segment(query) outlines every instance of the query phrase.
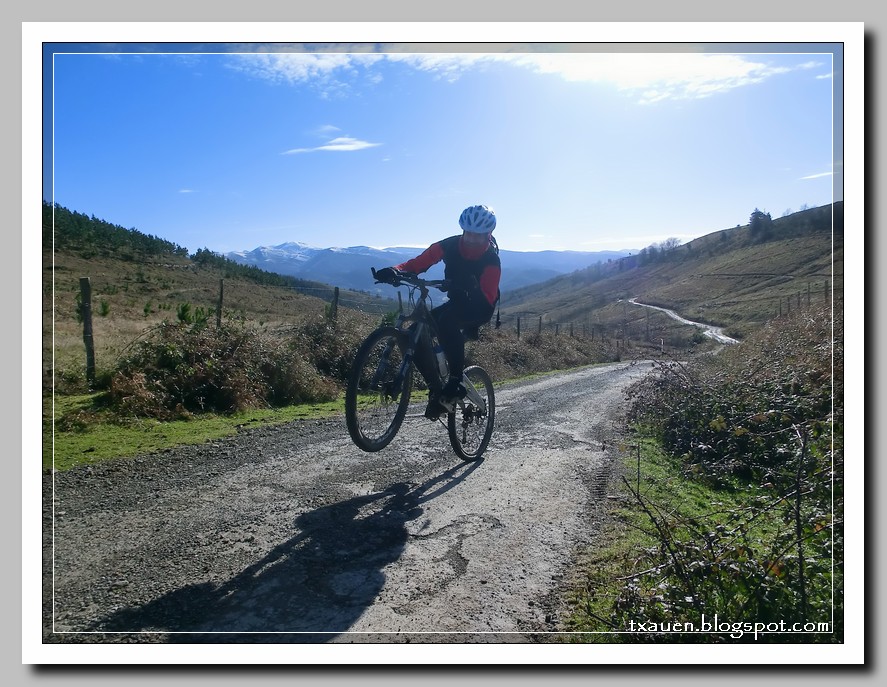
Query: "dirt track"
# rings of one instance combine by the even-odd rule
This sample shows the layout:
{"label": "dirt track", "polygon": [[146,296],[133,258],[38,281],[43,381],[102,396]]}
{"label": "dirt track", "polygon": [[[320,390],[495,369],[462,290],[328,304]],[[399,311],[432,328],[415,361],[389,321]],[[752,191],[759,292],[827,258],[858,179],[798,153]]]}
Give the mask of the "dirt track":
{"label": "dirt track", "polygon": [[393,444],[377,454],[364,453],[350,442],[343,418],[249,431],[226,440],[44,476],[44,642],[55,643],[493,642],[538,642],[564,628],[560,592],[577,547],[594,540],[612,465],[625,387],[651,370],[650,363],[616,363],[497,388],[497,421],[490,448],[482,461],[463,464],[451,450],[444,426],[422,418],[422,394]]}

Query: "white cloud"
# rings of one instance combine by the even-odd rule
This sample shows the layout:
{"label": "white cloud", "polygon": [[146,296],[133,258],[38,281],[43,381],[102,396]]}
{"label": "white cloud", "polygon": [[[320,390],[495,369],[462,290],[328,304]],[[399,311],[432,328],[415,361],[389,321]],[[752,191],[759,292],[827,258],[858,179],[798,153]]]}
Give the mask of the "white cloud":
{"label": "white cloud", "polygon": [[[557,52],[436,53],[408,52],[409,46],[401,46],[381,52],[345,52],[350,46],[323,46],[323,52],[260,53],[236,56],[238,68],[255,76],[276,82],[309,83],[324,89],[324,94],[347,91],[346,80],[353,78],[359,69],[369,70],[382,61],[400,63],[449,81],[455,81],[466,71],[496,64],[508,64],[540,74],[552,74],[571,82],[593,82],[611,86],[635,97],[642,103],[652,103],[667,99],[698,99],[757,83],[776,75],[797,69],[810,69],[822,66],[813,60],[791,67],[770,65],[766,55],[686,53],[579,53]],[[382,77],[370,71],[367,78],[372,84]]]}
{"label": "white cloud", "polygon": [[334,134],[336,132],[340,131],[340,129],[334,125],[326,124],[327,125],[322,125],[317,128],[314,133],[321,136],[330,135]]}
{"label": "white cloud", "polygon": [[381,145],[380,143],[373,143],[349,137],[337,137],[323,145],[311,148],[297,148],[286,151],[282,154],[292,154],[305,153],[319,151],[354,151]]}
{"label": "white cloud", "polygon": [[523,64],[536,72],[557,74],[567,81],[586,81],[612,85],[618,90],[636,94],[641,103],[651,103],[666,99],[698,99],[743,86],[760,82],[769,77],[789,70],[783,67],[774,67],[742,55],[711,55],[691,53],[631,53],[605,54],[574,54],[528,55],[522,58]]}
{"label": "white cloud", "polygon": [[252,75],[276,82],[298,83],[318,79],[328,78],[335,71],[350,67],[353,63],[352,55],[340,53],[257,53],[246,55],[239,55],[234,64]]}
{"label": "white cloud", "polygon": [[834,172],[825,172],[821,173],[818,173],[801,177],[802,180],[816,179],[819,178],[832,176]]}

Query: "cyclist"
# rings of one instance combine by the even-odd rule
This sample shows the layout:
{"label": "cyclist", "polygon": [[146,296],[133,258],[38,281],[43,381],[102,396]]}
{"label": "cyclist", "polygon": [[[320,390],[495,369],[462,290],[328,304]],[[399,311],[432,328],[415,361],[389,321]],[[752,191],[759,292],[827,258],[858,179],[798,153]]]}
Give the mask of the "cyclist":
{"label": "cyclist", "polygon": [[429,384],[429,401],[424,416],[433,420],[452,410],[454,401],[465,396],[466,391],[461,382],[465,356],[464,347],[466,338],[477,339],[479,327],[491,320],[499,295],[501,269],[497,243],[491,234],[496,226],[496,216],[492,209],[482,204],[465,208],[458,221],[463,234],[451,236],[433,244],[418,256],[393,267],[387,267],[376,271],[376,279],[385,282],[393,281],[399,272],[421,274],[442,260],[445,266],[444,278],[450,282],[447,292],[448,300],[431,311],[437,325],[440,343],[448,362],[450,377],[441,389],[434,371],[430,345],[421,355],[417,350],[416,365]]}

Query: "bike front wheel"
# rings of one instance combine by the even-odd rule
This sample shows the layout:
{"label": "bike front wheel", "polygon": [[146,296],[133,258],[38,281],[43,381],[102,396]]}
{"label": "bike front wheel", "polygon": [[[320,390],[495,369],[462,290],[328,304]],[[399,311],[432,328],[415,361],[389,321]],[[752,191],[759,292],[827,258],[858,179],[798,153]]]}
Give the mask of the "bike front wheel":
{"label": "bike front wheel", "polygon": [[369,452],[379,451],[391,442],[399,430],[407,411],[412,387],[412,362],[407,363],[404,358],[403,350],[406,343],[406,334],[394,327],[381,327],[369,335],[357,352],[346,389],[345,404],[346,422],[350,436],[358,447]]}
{"label": "bike front wheel", "polygon": [[462,460],[471,462],[479,459],[488,446],[493,430],[495,415],[495,398],[492,380],[486,371],[477,365],[464,369],[464,376],[470,386],[468,395],[458,403],[453,413],[448,414],[448,432],[451,444],[455,452]]}

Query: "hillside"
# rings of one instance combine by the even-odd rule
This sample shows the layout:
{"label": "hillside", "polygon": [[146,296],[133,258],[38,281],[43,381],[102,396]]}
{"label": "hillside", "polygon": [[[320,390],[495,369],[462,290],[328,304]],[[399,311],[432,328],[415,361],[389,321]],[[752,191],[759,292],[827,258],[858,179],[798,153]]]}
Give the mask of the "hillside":
{"label": "hillside", "polygon": [[[556,355],[523,348],[526,342],[541,333],[571,334],[591,340],[601,360],[707,346],[699,332],[650,309],[628,304],[630,298],[676,310],[690,320],[723,326],[731,336],[741,338],[781,311],[823,302],[832,292],[839,299],[843,285],[843,205],[836,203],[833,233],[831,205],[773,220],[763,232],[748,226],[719,231],[670,250],[644,249],[637,255],[609,261],[526,288],[503,292],[495,343],[486,342],[477,353],[492,356],[485,364],[504,374],[517,374],[530,359],[534,369],[556,364]],[[214,320],[221,298],[224,321],[243,321],[285,338],[309,322],[323,321],[333,302],[334,287],[239,264],[203,249],[192,255],[178,245],[44,203],[43,238],[43,355],[44,389],[77,386],[84,370],[84,332],[80,317],[81,278],[90,278],[96,366],[107,371],[126,350],[166,320],[175,322],[183,315]],[[396,310],[396,301],[363,292],[341,290],[336,305],[352,331],[368,329],[385,313]],[[563,337],[553,346],[569,358],[571,346],[586,344]]]}
{"label": "hillside", "polygon": [[501,304],[502,320],[534,322],[541,316],[544,322],[572,323],[618,330],[645,331],[652,316],[662,323],[663,315],[649,315],[649,310],[625,305],[628,299],[637,297],[642,303],[667,307],[692,320],[725,327],[730,334],[741,338],[770,318],[811,302],[822,302],[834,289],[836,298],[840,298],[843,285],[843,202],[834,204],[834,223],[831,206],[816,207],[773,220],[763,229],[749,225],[719,231],[667,250],[645,249],[640,254],[571,273],[534,286],[506,293]]}
{"label": "hillside", "polygon": [[[145,333],[165,320],[176,321],[181,307],[194,316],[205,316],[213,320],[221,297],[223,318],[248,320],[269,329],[296,325],[309,318],[323,316],[333,301],[334,286],[283,276],[235,263],[201,249],[191,256],[180,246],[76,212],[43,203],[42,307],[44,388],[51,388],[53,368],[63,384],[67,375],[82,376],[83,361],[83,327],[79,315],[82,277],[90,281],[97,364],[105,366]],[[367,322],[378,320],[380,314],[397,308],[395,301],[363,293],[343,290],[339,293],[338,308],[364,315]]]}
{"label": "hillside", "polygon": [[[273,273],[240,264],[204,249],[192,255],[175,244],[44,202],[43,215],[43,394],[78,394],[91,389],[117,388],[128,404],[148,399],[149,403],[120,410],[129,417],[169,412],[153,403],[160,382],[146,373],[149,367],[165,377],[180,400],[187,385],[200,386],[195,412],[211,404],[210,390],[243,404],[266,402],[252,392],[260,387],[282,402],[291,397],[326,399],[342,388],[359,343],[387,315],[398,309],[398,301],[359,291],[338,290],[333,286]],[[467,358],[500,379],[618,359],[620,343],[586,338],[518,337],[513,330],[484,327],[481,342],[472,342],[466,349]],[[88,278],[94,360],[89,357],[82,315],[81,281]],[[127,361],[148,349],[159,356],[121,371]],[[229,375],[222,362],[250,367],[250,373]],[[225,381],[207,386],[196,368]]]}

